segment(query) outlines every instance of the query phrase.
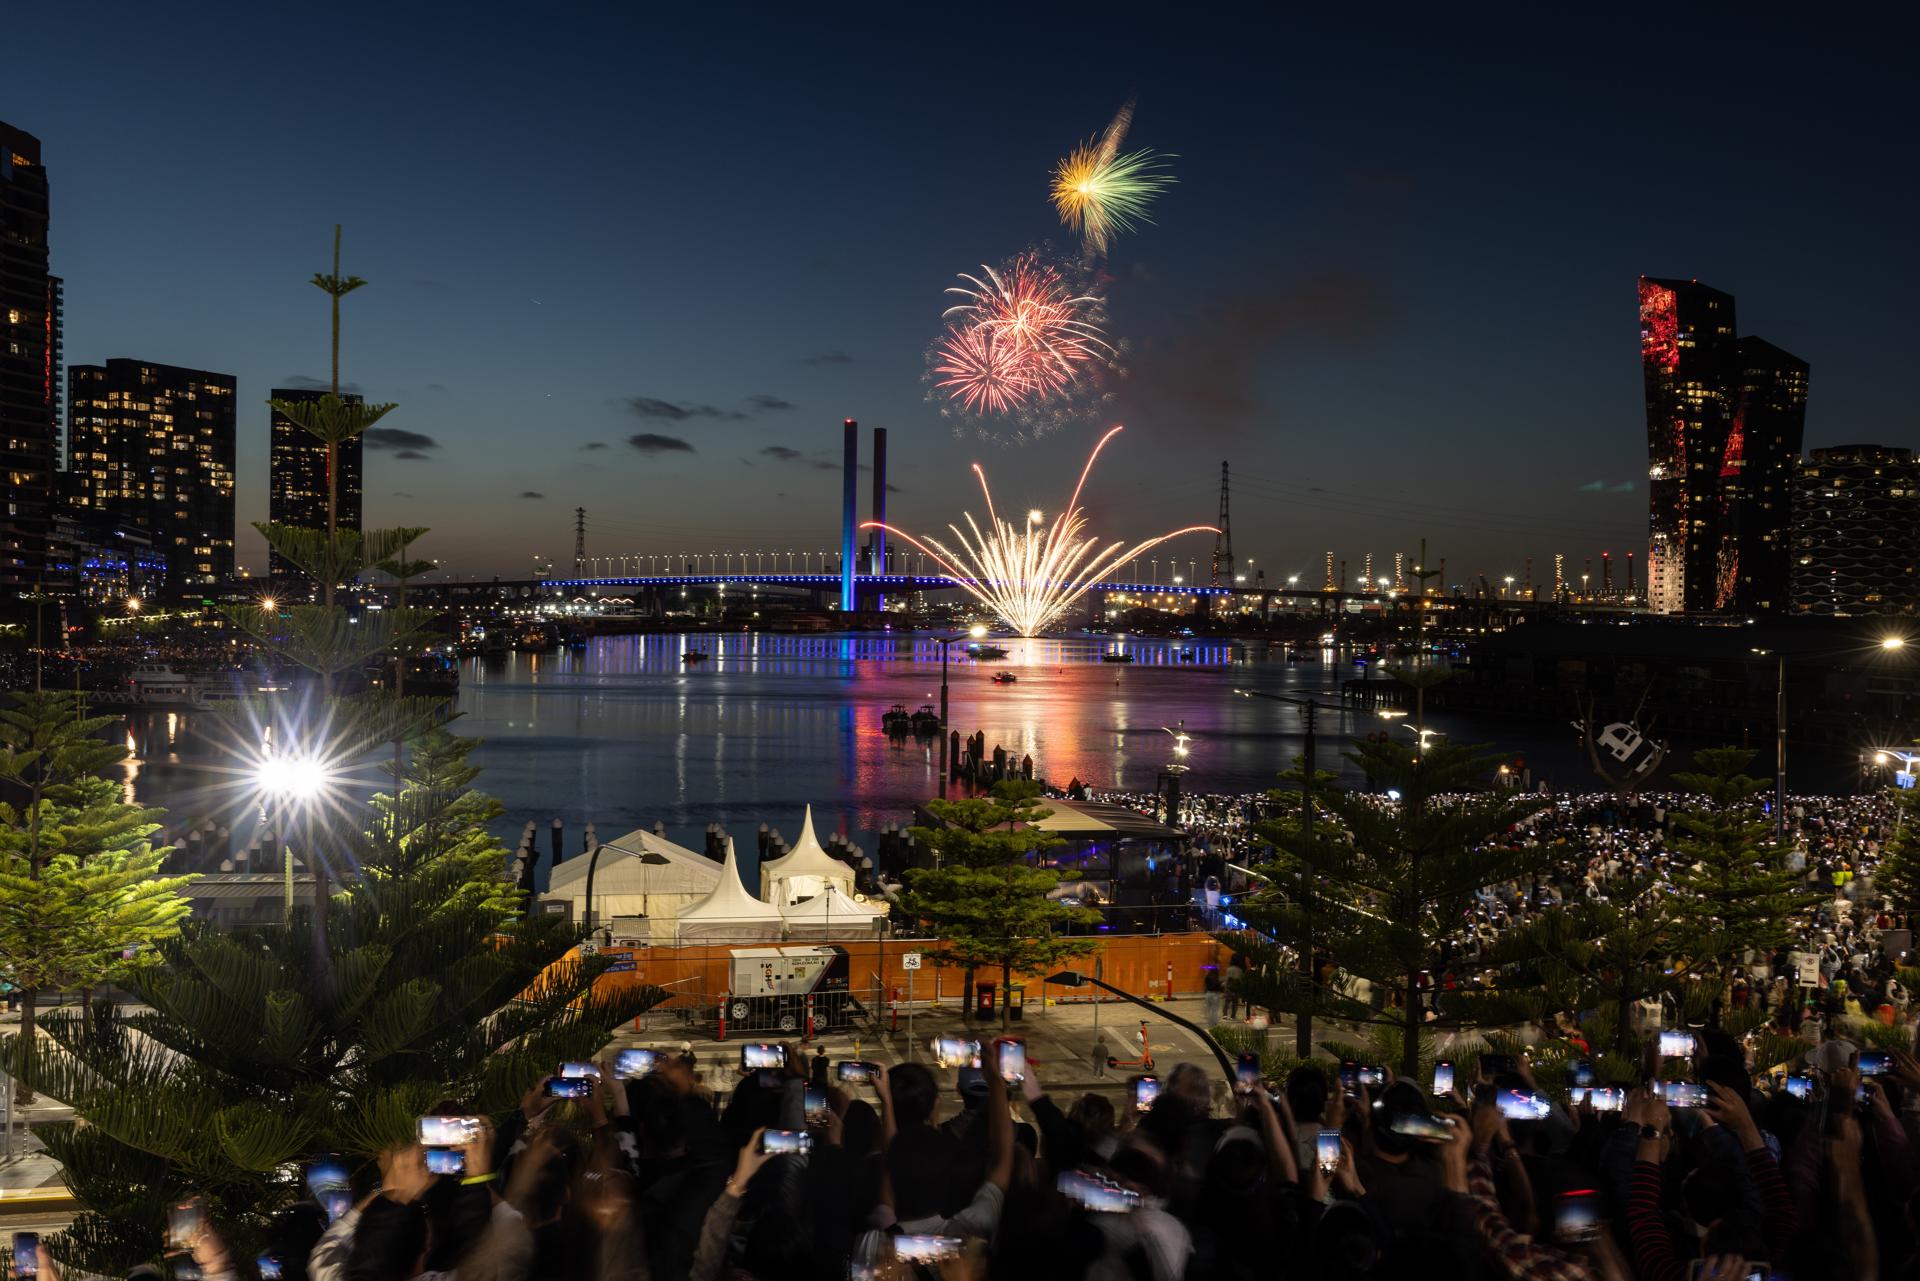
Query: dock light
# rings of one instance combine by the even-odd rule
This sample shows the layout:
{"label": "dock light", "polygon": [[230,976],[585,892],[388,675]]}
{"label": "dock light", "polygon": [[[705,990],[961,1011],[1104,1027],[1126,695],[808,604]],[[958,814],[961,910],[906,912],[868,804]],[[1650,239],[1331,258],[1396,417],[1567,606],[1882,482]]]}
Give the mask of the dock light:
{"label": "dock light", "polygon": [[129,614],[138,614],[141,609],[141,600],[137,597],[129,597],[126,602],[126,609]]}
{"label": "dock light", "polygon": [[328,763],[315,756],[297,753],[284,755],[265,755],[255,766],[255,782],[261,792],[276,799],[298,803],[314,800],[327,790],[335,779],[335,772]]}
{"label": "dock light", "polygon": [[969,629],[969,635],[976,640],[986,636],[988,630],[984,625],[976,624]]}
{"label": "dock light", "polygon": [[1884,650],[1898,650],[1904,648],[1907,642],[1903,636],[1897,635],[1890,635],[1883,638],[1880,642],[1880,647]]}
{"label": "dock light", "polygon": [[277,609],[277,600],[271,596],[260,599],[260,607],[265,611],[271,613]]}

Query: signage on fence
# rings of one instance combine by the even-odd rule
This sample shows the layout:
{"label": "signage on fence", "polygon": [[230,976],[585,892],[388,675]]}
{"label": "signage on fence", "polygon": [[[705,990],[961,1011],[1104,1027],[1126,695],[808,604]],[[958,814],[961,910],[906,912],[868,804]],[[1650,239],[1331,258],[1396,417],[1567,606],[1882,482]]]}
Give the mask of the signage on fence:
{"label": "signage on fence", "polygon": [[922,966],[922,953],[910,953],[902,954],[901,962],[903,969],[910,971],[919,970]]}
{"label": "signage on fence", "polygon": [[1789,957],[1791,965],[1796,969],[1800,986],[1817,986],[1821,974],[1818,954],[1810,952],[1792,952]]}

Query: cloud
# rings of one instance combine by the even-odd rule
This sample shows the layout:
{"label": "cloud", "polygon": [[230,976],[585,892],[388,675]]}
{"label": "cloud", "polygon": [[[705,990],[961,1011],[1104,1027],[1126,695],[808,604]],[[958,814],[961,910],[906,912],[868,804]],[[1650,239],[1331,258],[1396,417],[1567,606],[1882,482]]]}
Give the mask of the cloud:
{"label": "cloud", "polygon": [[803,357],[801,363],[814,366],[833,365],[843,365],[853,363],[853,358],[843,351],[834,350]]}
{"label": "cloud", "polygon": [[522,499],[543,499],[545,496],[542,492],[527,490],[520,493],[518,497]]}
{"label": "cloud", "polygon": [[583,452],[592,451],[604,450],[608,448],[607,442],[598,441],[591,441],[580,446],[579,450]]}
{"label": "cloud", "polygon": [[392,456],[398,460],[429,460],[429,455],[418,450],[412,449],[403,449]]}
{"label": "cloud", "polygon": [[804,456],[803,451],[780,445],[774,445],[763,448],[760,452],[762,456],[785,462],[792,462],[801,460]]}
{"label": "cloud", "polygon": [[[330,380],[314,378],[302,375],[290,375],[276,382],[274,387],[296,390],[329,391],[332,385]],[[340,385],[342,393],[361,394],[362,389],[358,383],[347,382]]]}
{"label": "cloud", "polygon": [[367,448],[375,450],[390,450],[405,451],[400,456],[419,451],[437,448],[439,444],[433,437],[404,429],[374,426],[366,430],[362,438]]}
{"label": "cloud", "polygon": [[639,433],[629,437],[626,442],[634,449],[646,455],[653,455],[675,452],[696,452],[693,446],[682,438],[652,433]]}
{"label": "cloud", "polygon": [[441,394],[449,394],[449,389],[446,385],[435,382],[426,384],[427,390]]}
{"label": "cloud", "polygon": [[779,397],[767,394],[758,394],[749,396],[748,401],[756,410],[764,412],[772,412],[790,410],[796,407],[794,403]]}
{"label": "cloud", "polygon": [[1604,481],[1596,479],[1578,487],[1576,492],[1601,492],[1607,487]]}
{"label": "cloud", "polygon": [[724,410],[708,404],[683,404],[645,396],[631,396],[624,399],[625,406],[637,417],[678,422],[699,418],[730,420],[742,420],[748,417],[742,412]]}
{"label": "cloud", "polygon": [[1610,489],[1609,492],[1618,493],[1631,493],[1635,491],[1636,487],[1633,481],[1630,480],[1621,482]]}

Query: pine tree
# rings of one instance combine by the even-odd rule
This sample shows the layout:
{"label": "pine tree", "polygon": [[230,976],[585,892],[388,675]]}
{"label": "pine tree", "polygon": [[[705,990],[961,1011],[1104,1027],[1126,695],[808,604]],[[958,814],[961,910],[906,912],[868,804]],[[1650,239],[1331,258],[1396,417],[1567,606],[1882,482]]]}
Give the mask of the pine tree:
{"label": "pine tree", "polygon": [[1874,879],[1876,891],[1894,903],[1895,910],[1911,917],[1920,916],[1920,790],[1909,789],[1896,792],[1897,819],[1895,830],[1887,842],[1884,858],[1875,871]]}
{"label": "pine tree", "polygon": [[[1468,914],[1477,890],[1533,874],[1555,861],[1552,849],[1498,847],[1489,841],[1546,804],[1540,798],[1482,790],[1496,760],[1475,748],[1432,743],[1419,755],[1411,746],[1389,741],[1356,743],[1348,758],[1398,802],[1335,787],[1315,788],[1316,816],[1311,835],[1297,825],[1277,833],[1279,851],[1314,880],[1311,933],[1304,909],[1282,882],[1241,904],[1250,932],[1228,937],[1254,964],[1238,990],[1251,1004],[1270,1009],[1399,1026],[1404,1074],[1418,1072],[1420,1030],[1495,1025],[1537,1012],[1537,1001],[1523,993],[1451,994],[1438,1017],[1424,1017],[1419,987],[1421,974],[1443,969],[1442,945]],[[1297,972],[1297,947],[1307,939],[1324,946],[1339,969],[1383,989],[1400,1008],[1379,1009],[1320,983],[1308,988]]]}
{"label": "pine tree", "polygon": [[1700,800],[1671,814],[1676,827],[1674,887],[1686,906],[1688,923],[1683,948],[1697,970],[1722,979],[1747,950],[1765,953],[1794,937],[1796,920],[1812,909],[1815,899],[1801,890],[1799,878],[1785,866],[1785,851],[1772,843],[1772,827],[1762,812],[1758,797],[1768,782],[1744,772],[1755,753],[1741,748],[1704,749],[1694,754],[1695,771],[1675,774],[1677,785]]}
{"label": "pine tree", "polygon": [[178,891],[194,878],[160,875],[167,849],[154,849],[147,839],[158,829],[158,812],[120,801],[120,787],[103,773],[126,755],[125,749],[99,736],[114,718],[87,717],[79,696],[61,691],[18,694],[0,716],[0,780],[17,794],[18,803],[0,803],[0,970],[24,997],[22,1035],[34,1035],[39,992],[46,990],[88,991],[115,980],[146,959],[145,948],[174,933],[191,908]]}
{"label": "pine tree", "polygon": [[[331,493],[336,450],[393,407],[354,406],[331,394],[315,402],[276,406],[329,445],[329,524],[325,530],[259,525],[271,547],[317,580],[321,603],[230,611],[231,619],[317,678],[308,694],[238,709],[229,721],[241,759],[272,750],[314,758],[342,776],[381,768],[395,741],[412,743],[412,763],[395,770],[395,792],[362,806],[345,787],[321,799],[300,848],[317,881],[311,908],[290,906],[282,921],[232,934],[191,923],[125,981],[142,1008],[47,1018],[42,1038],[24,1034],[0,1042],[0,1063],[26,1083],[71,1106],[79,1120],[36,1127],[82,1208],[69,1229],[48,1242],[57,1258],[88,1271],[118,1274],[159,1255],[168,1202],[202,1194],[234,1248],[249,1254],[272,1211],[301,1194],[296,1161],[329,1151],[363,1163],[411,1136],[417,1116],[439,1100],[456,1099],[471,1112],[501,1116],[557,1062],[597,1053],[618,1026],[662,999],[658,988],[594,992],[610,961],[578,956],[579,928],[526,912],[506,873],[506,851],[485,829],[499,807],[473,792],[469,748],[441,729],[444,707],[386,690],[339,694],[335,683],[379,656],[397,660],[422,633],[425,615],[398,608],[353,615],[332,603],[335,587],[401,557],[424,529],[340,530]],[[315,279],[333,300],[338,388],[338,298],[366,282],[341,276],[335,271]]]}
{"label": "pine tree", "polygon": [[[1030,863],[1062,840],[1033,826],[1053,813],[1039,804],[1039,786],[1023,779],[996,783],[987,797],[928,802],[928,810],[943,825],[909,829],[916,842],[934,851],[939,866],[909,871],[900,907],[905,914],[927,923],[949,946],[930,955],[936,965],[965,969],[965,989],[971,991],[978,968],[1000,969],[1003,1023],[1008,1021],[1007,997],[1013,972],[1033,972],[1097,949],[1095,940],[1062,936],[1057,932],[1097,921],[1097,912],[1047,898],[1062,880],[1062,873]],[[971,1018],[971,1002],[966,1002],[965,1017]]]}

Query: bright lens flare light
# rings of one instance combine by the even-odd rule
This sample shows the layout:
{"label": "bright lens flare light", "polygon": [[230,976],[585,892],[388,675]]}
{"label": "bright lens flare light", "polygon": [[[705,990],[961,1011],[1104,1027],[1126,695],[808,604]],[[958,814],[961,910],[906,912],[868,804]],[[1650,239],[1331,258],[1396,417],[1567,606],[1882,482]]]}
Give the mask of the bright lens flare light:
{"label": "bright lens flare light", "polygon": [[326,762],[316,757],[298,754],[264,756],[255,766],[255,783],[260,792],[275,800],[298,802],[313,801],[327,791],[335,780],[335,772]]}
{"label": "bright lens flare light", "polygon": [[1123,155],[1118,151],[1132,120],[1133,104],[1130,100],[1116,115],[1099,140],[1082,144],[1054,168],[1049,194],[1064,225],[1081,236],[1088,254],[1105,255],[1115,235],[1152,221],[1147,212],[1150,202],[1176,180],[1163,171],[1162,157],[1147,149]]}
{"label": "bright lens flare light", "polygon": [[946,578],[970,594],[1020,637],[1036,636],[1127,562],[1182,534],[1218,531],[1207,525],[1185,527],[1130,546],[1121,541],[1107,543],[1086,533],[1087,519],[1077,500],[1102,449],[1122,428],[1115,425],[1101,439],[1086,462],[1071,497],[1050,524],[1031,519],[1018,526],[997,516],[983,470],[974,464],[988,510],[987,528],[983,530],[972,514],[962,513],[966,528],[949,524],[954,540],[951,546],[933,538],[921,539],[881,522],[865,522],[862,528],[883,528],[931,557]]}

